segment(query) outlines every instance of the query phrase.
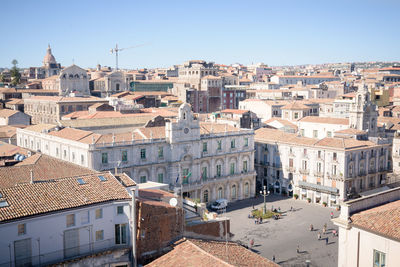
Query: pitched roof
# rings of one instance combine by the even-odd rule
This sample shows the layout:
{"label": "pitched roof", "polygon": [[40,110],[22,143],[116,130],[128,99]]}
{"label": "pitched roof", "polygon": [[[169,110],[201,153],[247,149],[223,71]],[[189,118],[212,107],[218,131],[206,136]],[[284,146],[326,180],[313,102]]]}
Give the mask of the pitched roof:
{"label": "pitched roof", "polygon": [[56,179],[69,176],[96,173],[95,171],[75,164],[64,161],[38,153],[31,156],[13,166],[0,168],[0,188],[4,188],[14,186],[21,183],[26,183],[30,181],[30,171],[32,170],[34,178],[37,181],[52,179]]}
{"label": "pitched roof", "polygon": [[399,200],[383,205],[356,213],[351,216],[352,225],[356,227],[377,233],[386,237],[400,241],[400,200]]}
{"label": "pitched roof", "polygon": [[322,139],[315,143],[316,146],[330,147],[347,149],[351,149],[364,147],[375,146],[376,144],[370,141],[358,140],[351,138],[337,138],[327,137],[323,139]]}
{"label": "pitched roof", "polygon": [[334,124],[345,125],[349,125],[349,119],[345,118],[335,118],[325,117],[311,116],[307,116],[300,119],[299,122],[306,122],[315,123]]}
{"label": "pitched roof", "polygon": [[296,130],[297,130],[298,126],[289,121],[285,119],[274,117],[268,120],[263,122],[265,124],[273,126],[274,125],[270,125],[274,122],[278,122],[284,126],[292,128]]}
{"label": "pitched roof", "polygon": [[0,157],[9,157],[13,156],[17,154],[28,155],[28,150],[8,143],[2,142],[0,140]]}
{"label": "pitched roof", "polygon": [[[4,222],[15,219],[34,215],[57,211],[68,209],[116,200],[126,200],[131,198],[126,190],[110,172],[103,172],[101,173],[73,176],[71,177],[32,183],[26,183],[6,188],[1,188],[2,200],[7,201],[8,205],[4,207],[0,207],[0,222]],[[83,179],[84,185],[78,182],[78,178]],[[105,181],[101,181],[99,177],[100,175],[104,177]]]}
{"label": "pitched roof", "polygon": [[36,124],[38,125],[34,125],[26,127],[25,130],[33,131],[36,132],[40,133],[44,131],[45,130],[49,130],[53,129],[57,127],[57,125],[51,124]]}
{"label": "pitched roof", "polygon": [[75,141],[79,141],[84,138],[88,136],[93,134],[93,132],[87,131],[82,130],[73,128],[64,128],[58,131],[53,131],[48,134],[50,135]]}
{"label": "pitched roof", "polygon": [[200,122],[200,134],[220,133],[229,132],[237,132],[241,130],[241,129],[235,127],[228,124],[224,124],[205,122]]}
{"label": "pitched roof", "polygon": [[299,103],[296,101],[292,103],[286,105],[281,108],[283,111],[283,109],[290,110],[303,110],[307,109],[308,111],[309,107],[301,103]]}
{"label": "pitched roof", "polygon": [[148,264],[145,266],[173,266],[178,267],[183,266],[213,266],[217,267],[224,266],[260,266],[271,267],[280,266],[271,261],[234,242],[229,242],[195,239],[182,239],[174,244],[173,248],[171,251]]}
{"label": "pitched roof", "polygon": [[5,118],[9,117],[18,113],[23,113],[21,112],[16,110],[6,109],[1,109],[0,112],[0,116],[1,118]]}

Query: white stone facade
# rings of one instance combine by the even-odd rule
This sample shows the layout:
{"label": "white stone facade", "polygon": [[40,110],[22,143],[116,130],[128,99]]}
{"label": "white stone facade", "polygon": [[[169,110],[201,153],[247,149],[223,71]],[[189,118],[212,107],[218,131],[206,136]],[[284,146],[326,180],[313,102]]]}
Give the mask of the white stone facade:
{"label": "white stone facade", "polygon": [[218,128],[225,127],[219,124],[207,128],[209,132],[200,133],[200,125],[198,120],[194,118],[189,105],[185,104],[180,107],[178,122],[168,122],[165,127],[159,127],[166,133],[161,133],[162,138],[148,138],[136,141],[134,136],[144,134],[138,130],[128,135],[133,137],[123,141],[107,143],[86,143],[43,133],[34,132],[24,129],[17,129],[17,141],[19,146],[41,151],[42,153],[96,170],[113,170],[117,167],[138,182],[152,181],[166,183],[173,187],[179,187],[182,182],[182,177],[190,172],[191,176],[183,185],[183,192],[190,197],[201,199],[204,203],[220,198],[231,200],[247,198],[255,195],[254,144],[254,130],[237,129],[230,131],[214,131],[212,127]]}

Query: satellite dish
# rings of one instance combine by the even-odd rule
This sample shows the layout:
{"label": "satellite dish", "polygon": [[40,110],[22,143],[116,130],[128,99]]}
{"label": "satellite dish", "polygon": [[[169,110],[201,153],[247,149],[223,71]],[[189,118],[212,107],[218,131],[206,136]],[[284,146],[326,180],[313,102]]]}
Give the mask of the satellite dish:
{"label": "satellite dish", "polygon": [[170,205],[174,207],[176,206],[178,202],[176,198],[171,198],[169,202]]}

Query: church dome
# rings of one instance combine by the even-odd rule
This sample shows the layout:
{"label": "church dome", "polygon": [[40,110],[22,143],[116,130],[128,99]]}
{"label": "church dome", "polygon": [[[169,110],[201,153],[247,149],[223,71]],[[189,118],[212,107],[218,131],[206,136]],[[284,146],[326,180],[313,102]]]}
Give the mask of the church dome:
{"label": "church dome", "polygon": [[55,64],[57,63],[54,56],[52,54],[51,50],[50,45],[48,45],[47,52],[45,56],[43,61],[44,65]]}

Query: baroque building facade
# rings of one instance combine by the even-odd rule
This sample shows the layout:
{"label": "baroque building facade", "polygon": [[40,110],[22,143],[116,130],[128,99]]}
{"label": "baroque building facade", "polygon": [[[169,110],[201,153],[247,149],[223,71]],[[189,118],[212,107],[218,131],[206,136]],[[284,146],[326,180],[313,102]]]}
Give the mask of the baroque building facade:
{"label": "baroque building facade", "polygon": [[254,144],[254,131],[250,129],[240,129],[227,125],[211,123],[201,123],[194,116],[189,104],[180,105],[177,121],[168,121],[164,127],[153,127],[137,128],[130,132],[115,134],[97,134],[92,132],[68,128],[52,131],[47,133],[40,131],[40,127],[29,127],[17,132],[17,141],[19,146],[35,150],[54,157],[96,170],[108,170],[112,171],[116,168],[126,173],[137,182],[152,181],[169,184],[171,189],[182,187],[184,195],[207,203],[217,199],[224,198],[232,201],[251,197],[255,195]]}
{"label": "baroque building facade", "polygon": [[262,128],[255,131],[255,158],[257,173],[257,186],[267,185],[270,191],[279,194],[296,195],[301,199],[309,199],[313,202],[325,203],[330,206],[336,205],[342,201],[353,197],[363,192],[383,186],[386,182],[389,166],[390,143],[376,138],[375,142],[368,140],[358,140],[354,138],[343,138],[335,137],[322,139],[302,137],[295,134],[271,129]]}

